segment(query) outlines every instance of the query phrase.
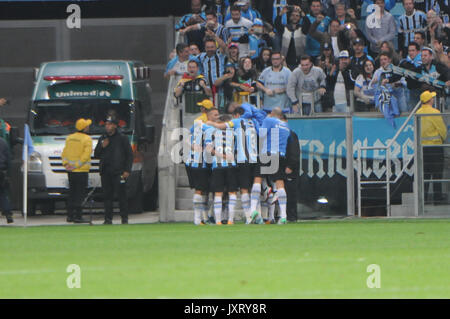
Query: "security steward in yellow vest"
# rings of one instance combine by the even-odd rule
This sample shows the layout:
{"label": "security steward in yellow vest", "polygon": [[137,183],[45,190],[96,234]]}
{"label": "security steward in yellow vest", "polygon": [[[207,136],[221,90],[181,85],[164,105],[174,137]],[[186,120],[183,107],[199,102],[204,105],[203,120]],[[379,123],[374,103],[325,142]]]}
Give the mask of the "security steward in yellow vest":
{"label": "security steward in yellow vest", "polygon": [[90,165],[92,149],[92,138],[88,135],[89,127],[92,123],[90,119],[79,118],[75,125],[77,131],[67,137],[64,149],[62,153],[62,162],[68,173],[69,185],[68,211],[67,222],[83,223],[88,221],[82,219],[82,203],[85,197],[88,184],[88,174],[90,169]]}
{"label": "security steward in yellow vest", "polygon": [[[444,152],[443,147],[437,145],[442,145],[447,136],[447,129],[442,117],[440,116],[423,116],[421,119],[421,142],[423,146],[424,176],[424,180],[435,179],[442,179],[444,166]],[[435,99],[436,92],[424,91],[420,96],[422,106],[418,109],[417,114],[440,114],[440,111],[433,107]],[[434,194],[433,195],[433,200],[435,204],[444,200],[442,192],[442,182],[435,182],[433,185]],[[425,183],[425,187],[424,191],[426,202],[429,188],[430,183]]]}

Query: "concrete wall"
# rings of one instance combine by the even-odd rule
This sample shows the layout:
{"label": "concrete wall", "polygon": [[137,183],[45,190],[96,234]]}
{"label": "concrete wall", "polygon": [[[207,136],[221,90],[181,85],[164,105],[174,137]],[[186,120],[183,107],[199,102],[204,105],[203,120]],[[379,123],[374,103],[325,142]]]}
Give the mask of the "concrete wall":
{"label": "concrete wall", "polygon": [[[175,20],[172,16],[165,18],[129,18],[81,19],[81,29],[69,29],[66,25],[66,20],[30,20],[0,21],[0,39],[2,46],[0,53],[0,96],[9,99],[11,104],[0,109],[0,116],[20,129],[22,135],[33,87],[33,69],[39,66],[42,62],[58,60],[101,59],[126,59],[142,61],[151,66],[151,85],[153,92],[152,102],[157,124],[161,122],[168,83],[163,76],[169,53],[174,48],[174,28]],[[13,203],[16,208],[21,205],[21,190],[19,174],[17,170],[20,166],[21,151],[20,146],[16,146],[14,150],[12,185]],[[156,132],[160,131],[159,125]]]}

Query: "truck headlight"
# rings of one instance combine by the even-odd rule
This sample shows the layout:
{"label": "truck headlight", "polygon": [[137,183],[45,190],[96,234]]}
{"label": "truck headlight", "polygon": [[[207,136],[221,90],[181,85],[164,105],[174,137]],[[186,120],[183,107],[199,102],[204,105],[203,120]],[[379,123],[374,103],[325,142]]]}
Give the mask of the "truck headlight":
{"label": "truck headlight", "polygon": [[41,154],[37,152],[33,152],[32,154],[31,152],[28,162],[28,172],[42,172],[42,159]]}

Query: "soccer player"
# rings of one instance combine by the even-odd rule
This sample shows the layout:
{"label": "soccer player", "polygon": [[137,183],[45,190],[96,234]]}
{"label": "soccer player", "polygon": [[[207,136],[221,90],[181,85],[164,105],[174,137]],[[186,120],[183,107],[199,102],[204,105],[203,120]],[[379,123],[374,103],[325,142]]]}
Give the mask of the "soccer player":
{"label": "soccer player", "polygon": [[[222,200],[225,189],[228,193],[228,225],[234,224],[234,216],[236,203],[237,199],[236,194],[238,188],[236,176],[236,163],[234,153],[234,135],[232,129],[222,130],[217,128],[212,131],[208,131],[205,141],[206,151],[212,155],[211,172],[211,190],[214,194],[214,213],[217,226],[222,224]],[[228,115],[225,114],[220,116],[219,123],[225,123],[227,122],[232,118]]]}
{"label": "soccer player", "polygon": [[233,129],[235,141],[234,147],[235,149],[237,165],[236,166],[237,182],[240,190],[242,207],[247,220],[250,220],[251,211],[250,210],[250,196],[249,192],[252,186],[252,182],[257,168],[257,145],[258,141],[257,136],[257,127],[254,120],[242,117],[246,111],[241,107],[237,107],[233,109],[232,116],[232,120],[225,123],[207,123],[221,129]]}
{"label": "soccer player", "polygon": [[[215,129],[212,127],[207,125],[201,121],[196,120],[191,128],[191,146],[186,164],[186,169],[190,187],[196,190],[193,197],[194,217],[194,224],[199,225],[205,223],[201,220],[203,212],[207,212],[207,201],[209,189],[209,184],[211,172],[205,152],[205,141],[206,135],[210,134]],[[219,111],[213,107],[206,110],[207,120],[215,122],[219,118]]]}
{"label": "soccer player", "polygon": [[[256,174],[251,192],[251,210],[252,212],[250,222],[262,223],[262,219],[260,214],[256,209],[259,203],[261,190],[262,178],[268,175],[271,180],[275,182],[280,210],[280,215],[279,224],[286,224],[286,209],[287,197],[284,185],[286,162],[286,147],[290,132],[287,122],[283,122],[283,111],[279,108],[274,108],[264,121],[259,131],[259,137],[262,142],[260,152],[260,164]],[[274,174],[268,174],[266,171],[272,166],[274,159],[279,161]],[[269,163],[264,163],[264,158],[266,154],[271,156]]]}

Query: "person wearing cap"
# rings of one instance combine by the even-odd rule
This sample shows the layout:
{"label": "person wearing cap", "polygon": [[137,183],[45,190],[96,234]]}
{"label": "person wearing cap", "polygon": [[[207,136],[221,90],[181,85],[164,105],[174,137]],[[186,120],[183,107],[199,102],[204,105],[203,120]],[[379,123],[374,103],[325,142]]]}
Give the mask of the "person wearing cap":
{"label": "person wearing cap", "polygon": [[350,65],[352,78],[356,80],[357,76],[363,72],[363,66],[366,60],[370,60],[374,63],[374,59],[369,55],[364,52],[365,44],[364,40],[361,38],[356,38],[352,43],[353,53],[350,57]]}
{"label": "person wearing cap", "polygon": [[112,224],[113,216],[113,202],[118,197],[122,224],[128,224],[128,202],[126,185],[126,181],[130,175],[133,162],[133,154],[129,139],[118,130],[118,121],[116,117],[108,116],[105,125],[106,134],[102,135],[99,139],[94,152],[94,157],[100,160],[99,167],[103,192],[105,212],[105,219],[104,224]]}
{"label": "person wearing cap", "polygon": [[[425,181],[430,179],[439,180],[443,178],[444,160],[444,150],[442,146],[447,137],[447,128],[441,116],[420,116],[421,138],[421,144],[427,147],[423,147],[424,177]],[[427,90],[420,95],[420,101],[422,102],[422,106],[417,110],[416,114],[440,114],[439,110],[434,108],[436,92],[431,92]],[[443,200],[442,187],[442,182],[435,182],[433,185],[433,200],[435,203]],[[425,184],[424,193],[426,200],[430,184],[429,182]]]}
{"label": "person wearing cap", "polygon": [[351,76],[350,58],[349,53],[346,49],[340,52],[338,62],[333,68],[327,78],[327,92],[331,93],[332,91],[334,101],[333,105],[333,112],[337,112],[342,113],[348,112],[348,106],[350,106],[350,97],[349,93],[354,87],[354,82]]}
{"label": "person wearing cap", "polygon": [[77,131],[67,137],[64,148],[61,155],[63,165],[68,173],[69,187],[69,193],[67,205],[68,211],[67,222],[72,222],[79,223],[86,222],[82,217],[82,203],[86,194],[86,190],[88,185],[88,174],[91,166],[92,140],[88,133],[92,120],[81,118],[76,121],[75,127]]}
{"label": "person wearing cap", "polygon": [[195,120],[195,122],[199,121],[203,123],[206,123],[208,119],[207,114],[209,109],[215,108],[213,102],[209,99],[205,99],[197,103],[198,106],[200,106],[200,111],[202,114],[198,117]]}

